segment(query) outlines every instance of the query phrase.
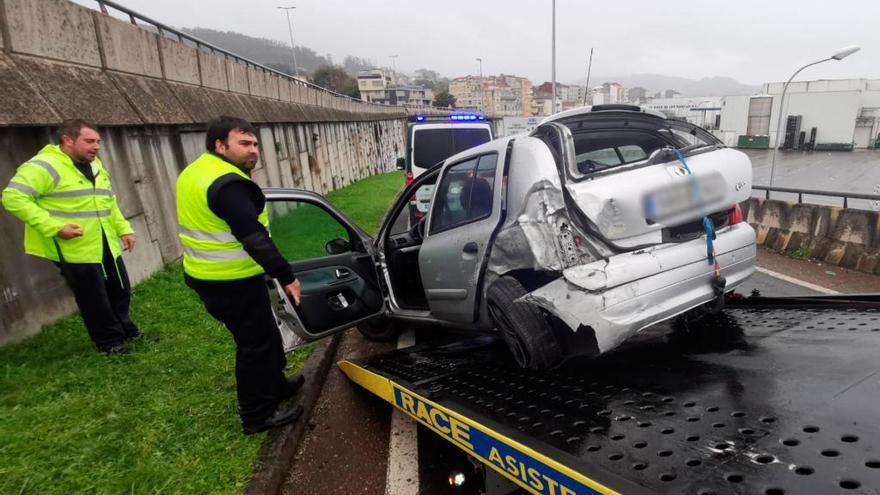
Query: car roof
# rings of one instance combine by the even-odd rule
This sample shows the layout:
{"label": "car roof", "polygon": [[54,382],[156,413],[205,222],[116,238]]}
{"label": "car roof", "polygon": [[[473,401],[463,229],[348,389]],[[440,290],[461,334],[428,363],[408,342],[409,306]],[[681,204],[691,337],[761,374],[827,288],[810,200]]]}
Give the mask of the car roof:
{"label": "car roof", "polygon": [[634,105],[618,104],[609,104],[605,105],[598,105],[579,107],[554,114],[545,118],[540,124],[546,123],[581,115],[585,115],[596,114],[606,112],[628,112],[640,114],[646,114],[664,119],[668,118],[663,113],[644,107]]}
{"label": "car roof", "polygon": [[443,129],[454,128],[477,129],[491,129],[490,123],[485,121],[476,121],[474,122],[428,122],[410,123],[411,129],[416,130]]}

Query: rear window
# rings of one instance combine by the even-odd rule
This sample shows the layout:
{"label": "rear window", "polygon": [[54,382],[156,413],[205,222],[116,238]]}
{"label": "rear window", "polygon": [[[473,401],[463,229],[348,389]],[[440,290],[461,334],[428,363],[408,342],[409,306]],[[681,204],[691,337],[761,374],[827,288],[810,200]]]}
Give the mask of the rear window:
{"label": "rear window", "polygon": [[437,128],[435,129],[416,129],[413,135],[413,165],[420,168],[428,168],[457,153],[490,141],[490,134],[488,129],[472,128]]}
{"label": "rear window", "polygon": [[652,152],[663,147],[667,144],[663,139],[656,135],[648,132],[630,131],[602,131],[598,132],[585,132],[579,133],[574,136],[576,163],[579,172],[585,174],[613,167],[646,159]]}

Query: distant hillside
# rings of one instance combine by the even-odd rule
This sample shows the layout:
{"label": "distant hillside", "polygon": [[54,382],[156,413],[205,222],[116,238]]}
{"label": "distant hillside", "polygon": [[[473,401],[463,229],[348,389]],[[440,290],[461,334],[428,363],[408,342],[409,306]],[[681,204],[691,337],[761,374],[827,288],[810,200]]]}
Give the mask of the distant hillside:
{"label": "distant hillside", "polygon": [[[196,27],[192,28],[184,28],[183,31],[217,46],[259,63],[290,74],[294,73],[291,50],[288,44],[269,39],[253,37],[234,32],[220,31],[204,28]],[[323,65],[329,65],[333,63],[329,57],[318,55],[312,48],[296,45],[296,60],[301,75],[312,72],[317,68]],[[348,73],[355,75],[358,70],[371,67],[368,61],[355,57],[346,57],[343,63],[343,67]]]}
{"label": "distant hillside", "polygon": [[[628,88],[639,86],[648,89],[650,95],[670,89],[678,91],[682,96],[689,97],[739,95],[750,95],[759,92],[762,87],[742,84],[732,78],[719,76],[703,78],[699,80],[695,80],[679,77],[656,74],[631,74],[633,75],[609,77],[603,76],[591,76],[590,86],[598,86],[605,82],[617,82]],[[585,80],[580,80],[576,84],[584,85]]]}

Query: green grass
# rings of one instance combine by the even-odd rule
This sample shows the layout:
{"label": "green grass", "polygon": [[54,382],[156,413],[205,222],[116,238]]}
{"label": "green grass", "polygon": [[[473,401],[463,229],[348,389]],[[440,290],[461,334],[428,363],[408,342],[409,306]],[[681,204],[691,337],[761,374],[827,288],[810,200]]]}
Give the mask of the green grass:
{"label": "green grass", "polygon": [[[241,434],[235,398],[234,347],[228,331],[206,313],[196,295],[182,283],[182,269],[175,265],[160,272],[134,289],[131,318],[145,331],[161,336],[160,343],[139,343],[131,355],[109,357],[96,353],[78,316],[72,316],[45,327],[41,333],[25,341],[0,348],[0,494],[31,493],[47,494],[94,493],[240,493],[246,485],[256,454],[265,435],[246,437]],[[398,172],[366,179],[329,195],[332,201],[370,233],[374,231],[390,201],[403,184],[403,174]],[[288,356],[290,370],[299,369],[309,353],[309,347]]]}

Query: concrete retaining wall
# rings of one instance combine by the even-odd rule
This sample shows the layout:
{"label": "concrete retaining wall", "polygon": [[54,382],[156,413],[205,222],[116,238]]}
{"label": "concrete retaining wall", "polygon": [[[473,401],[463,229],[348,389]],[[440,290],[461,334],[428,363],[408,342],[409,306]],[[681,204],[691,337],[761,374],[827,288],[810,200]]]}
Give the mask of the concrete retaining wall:
{"label": "concrete retaining wall", "polygon": [[831,264],[880,275],[880,223],[880,216],[877,212],[789,202],[752,198],[741,205],[748,221],[756,230],[758,244],[782,253],[790,253],[797,250],[809,253],[809,257]]}
{"label": "concrete retaining wall", "polygon": [[[135,229],[138,241],[135,251],[123,255],[133,281],[137,282],[181,256],[177,233],[174,186],[179,171],[204,150],[204,131],[182,126],[124,126],[100,128],[103,141],[102,159],[111,174],[122,210]],[[399,119],[379,121],[263,124],[258,127],[262,151],[261,161],[252,177],[263,186],[306,188],[324,193],[365,177],[393,169],[396,157],[403,154],[400,136],[404,135],[405,123]],[[70,313],[74,308],[72,298],[52,263],[25,255],[22,248],[23,224],[6,211],[0,210],[0,232],[3,248],[0,252],[0,343],[28,336],[38,331],[41,325]],[[51,128],[29,126],[0,128],[0,186],[5,187],[18,165],[29,158],[51,138]]]}
{"label": "concrete retaining wall", "polygon": [[[304,188],[324,193],[368,176],[393,169],[396,158],[404,154],[406,109],[353,101],[203,47],[183,43],[166,33],[158,33],[63,0],[2,0],[0,4],[0,186],[5,187],[16,168],[50,140],[54,127],[66,118],[85,118],[99,125],[103,139],[102,159],[111,173],[123,212],[134,226],[139,242],[134,253],[124,255],[133,280],[139,281],[181,255],[177,238],[174,185],[178,172],[204,150],[204,122],[223,114],[238,115],[257,124],[263,152],[260,164],[252,176],[261,185]],[[51,263],[22,254],[23,224],[7,212],[0,210],[0,235],[3,243],[0,252],[0,343],[36,333],[42,325],[74,310],[72,297]]]}
{"label": "concrete retaining wall", "polygon": [[[79,117],[105,125],[162,124],[168,121],[155,122],[150,111],[146,117],[138,113],[139,101],[131,101],[127,88],[113,88],[117,73],[145,79],[138,84],[161,98],[154,106],[173,107],[187,106],[176,90],[179,84],[247,95],[247,106],[258,108],[280,103],[284,108],[267,116],[265,112],[251,115],[257,122],[275,122],[278,117],[283,122],[340,122],[402,119],[417,111],[428,114],[439,113],[431,109],[410,110],[400,107],[371,104],[342,97],[290,77],[284,77],[255,65],[178,38],[174,34],[141,27],[65,0],[6,0],[0,3],[0,47],[4,56],[0,62],[0,89],[10,85],[29,86],[22,91],[2,93],[3,103],[15,98],[25,108],[35,108],[29,115],[0,107],[0,125],[56,124],[66,118]],[[60,90],[70,88],[58,80],[72,77],[81,88],[71,95]],[[205,112],[186,112],[189,123],[203,123]],[[218,111],[232,113],[239,108],[221,106]],[[330,111],[316,113],[311,106]]]}

